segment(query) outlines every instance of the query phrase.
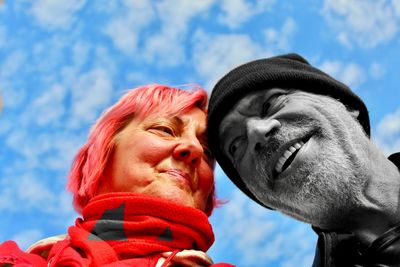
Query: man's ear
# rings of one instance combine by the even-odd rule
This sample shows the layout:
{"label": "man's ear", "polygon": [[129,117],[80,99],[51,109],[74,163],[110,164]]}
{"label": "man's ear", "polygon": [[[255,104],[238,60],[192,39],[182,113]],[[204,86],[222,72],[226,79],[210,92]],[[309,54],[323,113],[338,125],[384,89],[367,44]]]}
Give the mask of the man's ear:
{"label": "man's ear", "polygon": [[360,113],[359,110],[355,110],[347,108],[348,111],[353,118],[357,120],[358,117]]}

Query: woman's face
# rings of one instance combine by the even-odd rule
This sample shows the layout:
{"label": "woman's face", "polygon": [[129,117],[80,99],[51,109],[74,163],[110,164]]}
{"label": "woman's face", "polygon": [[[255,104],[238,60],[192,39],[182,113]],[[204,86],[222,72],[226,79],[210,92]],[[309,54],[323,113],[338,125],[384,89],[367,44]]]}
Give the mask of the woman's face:
{"label": "woman's face", "polygon": [[177,116],[155,117],[149,116],[143,120],[134,118],[116,137],[116,144],[114,153],[105,170],[104,183],[100,186],[99,193],[116,192],[130,192],[144,194],[169,200],[179,204],[196,208],[204,211],[209,196],[214,184],[213,169],[214,160],[208,152],[208,145],[206,139],[206,115],[200,108],[194,107],[188,111]]}

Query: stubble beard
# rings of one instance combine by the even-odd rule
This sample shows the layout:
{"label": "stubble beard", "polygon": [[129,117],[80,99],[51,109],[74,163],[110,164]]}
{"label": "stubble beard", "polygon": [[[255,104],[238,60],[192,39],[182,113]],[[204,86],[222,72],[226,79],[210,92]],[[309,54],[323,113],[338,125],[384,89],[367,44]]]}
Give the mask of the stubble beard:
{"label": "stubble beard", "polygon": [[[284,137],[276,137],[275,142],[272,142],[272,147],[259,155],[256,164],[256,176],[259,184],[256,186],[266,189],[260,195],[263,203],[301,221],[305,222],[324,229],[337,228],[345,221],[348,212],[351,212],[352,207],[360,206],[362,195],[362,189],[364,181],[358,177],[352,162],[346,157],[337,140],[328,139],[315,160],[303,163],[298,169],[294,170],[292,175],[283,181],[276,182],[272,178],[265,163],[270,159],[272,152]],[[320,133],[313,137],[318,138],[325,133]]]}

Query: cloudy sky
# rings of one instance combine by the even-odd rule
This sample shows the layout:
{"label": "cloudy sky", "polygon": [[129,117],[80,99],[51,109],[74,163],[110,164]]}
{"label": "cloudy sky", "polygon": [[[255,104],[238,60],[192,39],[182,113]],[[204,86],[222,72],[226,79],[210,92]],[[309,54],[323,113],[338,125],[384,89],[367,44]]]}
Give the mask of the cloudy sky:
{"label": "cloudy sky", "polygon": [[[3,103],[0,119],[0,240],[15,239],[23,249],[40,238],[64,233],[68,225],[72,224],[76,215],[71,206],[71,197],[64,189],[67,173],[75,153],[85,141],[89,128],[103,110],[118,99],[127,89],[154,82],[177,86],[189,83],[201,84],[210,92],[218,78],[233,67],[250,60],[291,52],[300,53],[312,63],[348,85],[364,99],[370,111],[373,140],[387,155],[400,150],[400,55],[400,1],[396,0],[297,0],[203,0],[199,1],[181,0],[130,1],[106,0],[89,1],[85,0],[54,1],[50,0],[2,0],[0,6],[0,93]],[[275,266],[279,267],[310,266],[313,259],[316,237],[309,226],[274,212],[262,208],[249,200],[231,184],[221,170],[216,168],[217,194],[228,202],[211,216],[217,240],[210,252],[215,261],[231,262],[239,266]]]}

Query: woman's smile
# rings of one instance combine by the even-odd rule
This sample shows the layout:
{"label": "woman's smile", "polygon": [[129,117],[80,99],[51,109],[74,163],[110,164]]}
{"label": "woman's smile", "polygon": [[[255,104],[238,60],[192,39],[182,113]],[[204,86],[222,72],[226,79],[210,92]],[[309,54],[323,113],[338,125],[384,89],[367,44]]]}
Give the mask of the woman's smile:
{"label": "woman's smile", "polygon": [[176,179],[177,179],[188,186],[191,190],[192,191],[194,191],[194,182],[192,177],[186,172],[179,169],[170,169],[166,171],[167,174]]}

